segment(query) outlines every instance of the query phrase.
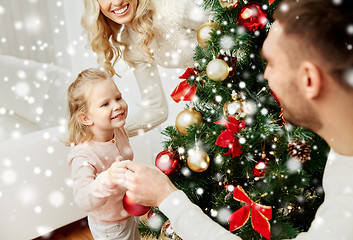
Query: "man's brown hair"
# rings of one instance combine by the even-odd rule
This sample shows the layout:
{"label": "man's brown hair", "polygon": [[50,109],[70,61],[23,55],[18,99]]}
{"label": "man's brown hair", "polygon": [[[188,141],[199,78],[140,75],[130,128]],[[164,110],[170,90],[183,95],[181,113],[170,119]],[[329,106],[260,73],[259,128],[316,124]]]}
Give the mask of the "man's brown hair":
{"label": "man's brown hair", "polygon": [[316,60],[320,63],[327,73],[337,79],[343,79],[343,74],[350,69],[353,69],[353,0],[284,0],[277,9],[274,14],[274,19],[279,21],[282,26],[286,35],[294,37],[302,53]]}

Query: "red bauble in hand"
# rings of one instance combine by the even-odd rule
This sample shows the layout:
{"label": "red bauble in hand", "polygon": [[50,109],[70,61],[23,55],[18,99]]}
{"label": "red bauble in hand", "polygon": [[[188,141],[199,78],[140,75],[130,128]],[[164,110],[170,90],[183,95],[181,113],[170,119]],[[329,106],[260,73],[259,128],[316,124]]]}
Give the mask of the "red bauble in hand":
{"label": "red bauble in hand", "polygon": [[179,157],[175,157],[175,155],[171,150],[167,149],[168,150],[164,150],[157,155],[155,161],[155,166],[168,176],[173,173],[177,171],[180,167],[179,161]]}
{"label": "red bauble in hand", "polygon": [[135,203],[128,198],[126,194],[125,194],[123,198],[123,206],[126,212],[131,215],[134,216],[141,216],[148,212],[150,209],[150,207],[145,206],[138,204]]}
{"label": "red bauble in hand", "polygon": [[249,31],[253,31],[261,29],[263,29],[266,25],[268,21],[267,18],[267,13],[262,10],[260,4],[252,2],[252,3],[245,4],[241,9],[238,14],[237,21],[238,24],[243,26]]}

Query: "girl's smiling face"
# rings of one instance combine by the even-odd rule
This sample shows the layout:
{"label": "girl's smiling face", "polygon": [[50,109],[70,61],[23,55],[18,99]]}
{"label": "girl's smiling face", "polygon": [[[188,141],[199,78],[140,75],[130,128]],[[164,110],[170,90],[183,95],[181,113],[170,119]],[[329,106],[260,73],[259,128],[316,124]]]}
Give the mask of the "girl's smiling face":
{"label": "girl's smiling face", "polygon": [[93,140],[100,141],[109,141],[113,137],[114,129],[123,127],[127,116],[128,108],[127,104],[123,98],[121,93],[115,84],[113,80],[109,79],[98,84],[94,84],[91,88],[90,94],[91,95],[87,96],[88,110],[84,117],[87,125],[90,127],[94,135]]}

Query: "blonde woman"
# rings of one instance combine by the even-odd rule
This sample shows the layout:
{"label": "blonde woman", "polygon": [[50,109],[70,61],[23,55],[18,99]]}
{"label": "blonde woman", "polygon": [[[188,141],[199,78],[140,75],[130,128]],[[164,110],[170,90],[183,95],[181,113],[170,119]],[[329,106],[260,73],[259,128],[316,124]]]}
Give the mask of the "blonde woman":
{"label": "blonde woman", "polygon": [[81,209],[87,212],[89,227],[94,239],[102,239],[141,240],[137,227],[138,219],[127,214],[123,207],[122,200],[126,190],[124,183],[126,169],[120,167],[121,160],[133,160],[133,153],[124,127],[128,109],[127,105],[110,75],[98,69],[87,69],[80,73],[77,78],[70,86],[68,90],[68,105],[70,116],[68,127],[69,131],[69,138],[66,144],[72,146],[68,159],[68,163],[71,169],[71,177],[73,181],[73,189],[75,202]]}
{"label": "blonde woman", "polygon": [[87,33],[89,43],[93,51],[97,54],[99,65],[107,70],[112,75],[116,73],[114,66],[119,59],[124,59],[134,70],[134,74],[139,86],[143,108],[139,115],[134,117],[132,121],[127,123],[126,128],[129,136],[134,136],[141,132],[147,131],[157,126],[168,118],[168,106],[158,71],[157,65],[169,68],[185,68],[193,65],[194,48],[196,44],[196,33],[199,27],[207,21],[207,17],[201,8],[192,0],[84,0],[84,11],[80,22]]}

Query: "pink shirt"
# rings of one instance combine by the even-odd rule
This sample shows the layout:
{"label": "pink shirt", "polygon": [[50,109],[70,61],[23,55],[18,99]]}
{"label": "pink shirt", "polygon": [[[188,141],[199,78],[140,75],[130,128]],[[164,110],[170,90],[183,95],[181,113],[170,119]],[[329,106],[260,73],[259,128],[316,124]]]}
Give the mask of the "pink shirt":
{"label": "pink shirt", "polygon": [[71,177],[73,181],[73,189],[74,199],[77,205],[86,212],[94,220],[101,223],[111,224],[120,222],[130,217],[123,208],[122,199],[126,191],[124,186],[115,184],[110,181],[107,170],[115,161],[128,160],[133,160],[133,153],[126,133],[124,128],[115,129],[114,139],[108,142],[100,142],[92,141],[74,146],[68,156],[68,163],[71,169]]}

